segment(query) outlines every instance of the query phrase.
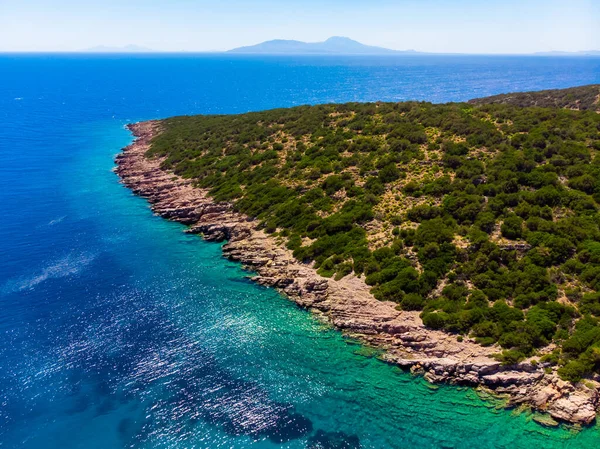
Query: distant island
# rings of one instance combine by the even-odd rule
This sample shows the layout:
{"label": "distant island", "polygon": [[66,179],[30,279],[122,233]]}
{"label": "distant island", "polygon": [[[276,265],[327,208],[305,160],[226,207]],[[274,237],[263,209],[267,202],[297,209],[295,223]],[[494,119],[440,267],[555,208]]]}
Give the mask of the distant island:
{"label": "distant island", "polygon": [[[240,47],[225,51],[211,51],[206,53],[246,54],[251,55],[334,55],[363,56],[375,55],[388,56],[414,55],[433,56],[449,55],[454,56],[467,54],[455,53],[420,52],[413,49],[405,50],[395,50],[377,46],[366,45],[347,37],[334,36],[322,42],[306,42],[295,40],[274,39],[254,45]],[[173,53],[169,51],[159,51],[138,45],[110,46],[99,45],[77,51],[83,53],[122,53],[126,54],[147,53]],[[572,52],[556,51],[529,53],[528,56],[572,56],[589,57],[600,56],[600,51],[589,50]],[[195,52],[181,52],[192,54]]]}
{"label": "distant island", "polygon": [[574,51],[576,52],[561,51],[537,52],[533,55],[540,56],[600,56],[600,51],[592,50],[587,51]]}
{"label": "distant island", "polygon": [[297,55],[301,54],[344,55],[387,55],[420,54],[413,50],[401,51],[393,50],[375,46],[369,46],[346,37],[332,37],[323,42],[310,43],[294,40],[271,40],[255,45],[236,48],[228,51],[228,53],[251,54],[286,54]]}
{"label": "distant island", "polygon": [[227,241],[223,253],[257,273],[253,281],[278,289],[301,306],[317,312],[347,334],[384,351],[384,359],[421,374],[429,381],[481,386],[509,396],[508,406],[526,405],[549,414],[540,423],[557,426],[559,421],[590,425],[600,408],[600,205],[600,85],[569,89],[497,96],[465,103],[433,104],[424,102],[328,104],[232,115],[184,116],[129,125],[137,140],[117,157],[117,172],[129,188],[148,199],[157,215],[189,225],[188,232],[200,234],[210,241]]}

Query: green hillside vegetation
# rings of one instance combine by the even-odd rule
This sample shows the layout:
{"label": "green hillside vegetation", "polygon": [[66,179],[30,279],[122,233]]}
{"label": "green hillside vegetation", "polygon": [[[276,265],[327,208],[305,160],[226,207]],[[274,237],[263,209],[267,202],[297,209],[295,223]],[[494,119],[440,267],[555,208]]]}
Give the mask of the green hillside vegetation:
{"label": "green hillside vegetation", "polygon": [[600,190],[600,114],[589,111],[516,107],[508,105],[431,104],[410,102],[308,106],[239,115],[178,117],[163,121],[164,132],[154,139],[149,155],[165,156],[164,166],[208,189],[216,200],[232,202],[239,211],[258,219],[265,231],[284,241],[298,260],[313,264],[321,275],[339,278],[352,274],[363,277],[378,299],[393,301],[403,310],[419,310],[426,326],[475,338],[481,345],[499,344],[503,351],[499,356],[507,365],[537,354],[544,361],[558,366],[561,377],[575,381],[600,370],[600,216],[598,212]]}
{"label": "green hillside vegetation", "polygon": [[589,110],[600,112],[600,84],[563,89],[548,90],[533,92],[528,92],[504,94],[471,100],[468,102],[474,104],[508,104],[523,107],[550,107],[565,108],[577,110]]}

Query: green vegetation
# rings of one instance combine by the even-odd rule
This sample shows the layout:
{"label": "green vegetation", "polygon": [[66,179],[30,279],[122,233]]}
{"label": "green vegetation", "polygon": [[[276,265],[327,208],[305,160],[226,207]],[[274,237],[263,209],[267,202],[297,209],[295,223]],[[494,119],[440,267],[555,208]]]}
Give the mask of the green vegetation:
{"label": "green vegetation", "polygon": [[504,94],[472,100],[468,103],[477,104],[508,104],[523,107],[550,107],[565,108],[579,110],[589,110],[600,112],[600,85],[588,85],[584,86],[565,89],[546,90],[542,91]]}
{"label": "green vegetation", "polygon": [[600,370],[600,240],[598,205],[600,196],[600,114],[590,111],[517,107],[509,105],[431,104],[426,103],[355,104],[308,106],[231,116],[178,117],[163,121],[164,132],[155,138],[148,154],[164,157],[164,166],[208,189],[217,201],[231,201],[238,210],[257,219],[266,232],[281,236],[299,260],[313,264],[320,274],[338,279],[353,273],[364,278],[378,299],[397,302],[404,310],[419,310],[426,326],[474,338],[482,345],[498,344],[503,350],[499,357],[507,365],[538,353],[541,363],[558,364],[560,376],[575,381]]}

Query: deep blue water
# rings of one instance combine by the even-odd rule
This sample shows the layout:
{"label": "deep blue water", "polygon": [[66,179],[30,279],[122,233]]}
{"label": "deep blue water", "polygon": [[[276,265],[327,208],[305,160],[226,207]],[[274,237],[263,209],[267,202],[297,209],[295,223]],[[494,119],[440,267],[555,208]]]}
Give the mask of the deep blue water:
{"label": "deep blue water", "polygon": [[228,57],[216,55],[154,56],[0,55],[0,447],[5,448],[297,448],[378,448],[599,447],[600,431],[595,427],[577,433],[565,428],[546,429],[532,422],[530,414],[507,411],[479,398],[472,390],[432,386],[376,359],[376,355],[329,329],[273,291],[249,283],[240,267],[221,258],[219,246],[182,233],[182,226],[153,217],[145,201],[130,194],[111,171],[115,154],[132,140],[124,125],[132,121],[193,113],[233,113],[310,103],[349,101],[404,100],[457,101],[509,91],[557,88],[600,82],[600,58],[466,57],[341,58],[307,57]]}

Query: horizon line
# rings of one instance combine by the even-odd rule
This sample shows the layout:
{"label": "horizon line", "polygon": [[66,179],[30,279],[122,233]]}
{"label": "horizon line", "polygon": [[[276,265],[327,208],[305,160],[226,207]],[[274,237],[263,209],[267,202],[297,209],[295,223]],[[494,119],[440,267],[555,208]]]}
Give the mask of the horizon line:
{"label": "horizon line", "polygon": [[[341,56],[386,57],[429,56],[440,56],[444,55],[449,56],[571,56],[588,57],[600,56],[600,50],[561,51],[557,50],[528,52],[527,53],[507,52],[486,53],[478,52],[433,52],[414,50],[394,50],[398,54],[390,53],[373,54],[351,53],[318,52],[296,53],[274,52],[270,53],[264,52],[259,52],[237,53],[230,50],[158,50],[136,51],[109,51],[79,50],[4,50],[0,49],[0,54],[75,54],[98,55],[141,55],[164,54],[225,54],[238,57],[241,56]],[[590,54],[591,53],[598,53],[598,55]]]}

